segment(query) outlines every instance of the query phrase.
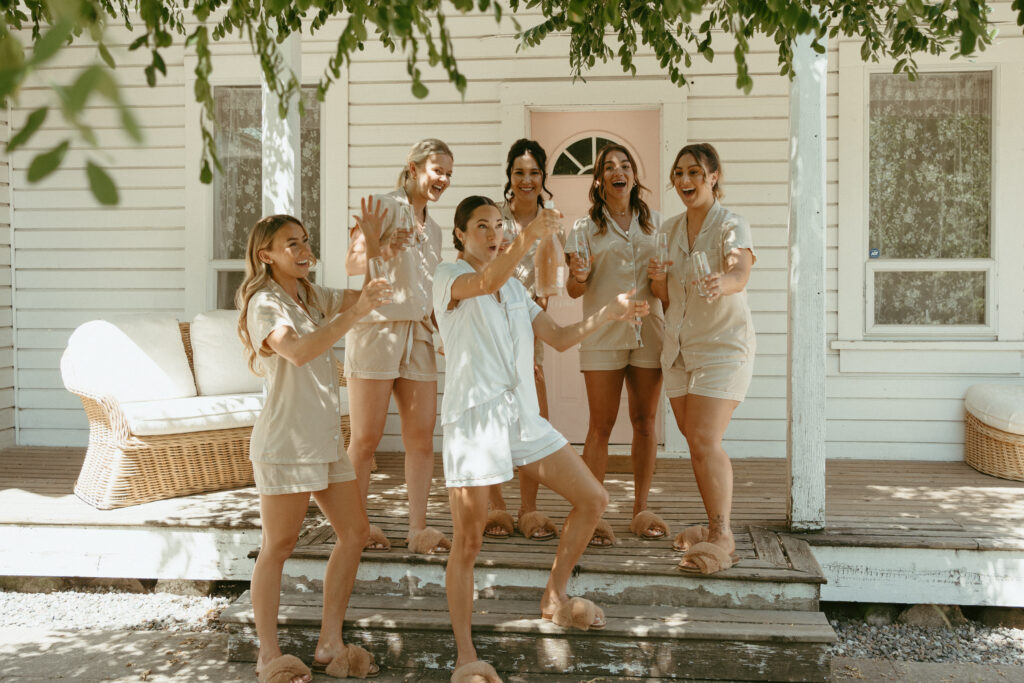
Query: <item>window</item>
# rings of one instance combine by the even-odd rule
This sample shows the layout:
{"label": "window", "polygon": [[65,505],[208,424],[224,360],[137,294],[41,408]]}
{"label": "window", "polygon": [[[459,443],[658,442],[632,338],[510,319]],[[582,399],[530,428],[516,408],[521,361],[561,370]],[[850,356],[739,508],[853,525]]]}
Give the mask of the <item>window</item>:
{"label": "window", "polygon": [[[216,86],[214,94],[218,126],[214,136],[224,172],[214,174],[212,193],[213,231],[212,267],[215,275],[216,308],[234,308],[233,297],[244,276],[244,259],[247,235],[252,225],[262,217],[262,162],[261,158],[262,96],[260,86]],[[304,86],[302,90],[304,109],[300,124],[301,166],[301,193],[302,219],[309,233],[314,254],[320,255],[321,194],[320,189],[320,104],[315,95],[315,86]]]}
{"label": "window", "polygon": [[583,175],[590,175],[593,170],[594,161],[602,148],[609,144],[621,144],[607,138],[595,135],[589,135],[570,144],[559,156],[555,162],[552,175],[572,176]]}
{"label": "window", "polygon": [[904,74],[873,73],[868,76],[868,245],[866,276],[866,332],[872,335],[933,335],[938,332],[949,337],[991,332],[994,326],[993,285],[996,264],[992,256],[992,164],[993,114],[992,73],[988,71],[921,73],[916,81],[909,81]]}

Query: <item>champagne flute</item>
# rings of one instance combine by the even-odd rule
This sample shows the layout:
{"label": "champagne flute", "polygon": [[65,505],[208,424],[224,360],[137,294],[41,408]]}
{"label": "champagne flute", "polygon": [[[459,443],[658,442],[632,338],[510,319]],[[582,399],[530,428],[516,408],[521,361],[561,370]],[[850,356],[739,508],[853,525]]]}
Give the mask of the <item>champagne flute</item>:
{"label": "champagne flute", "polygon": [[662,231],[656,234],[656,260],[663,264],[665,264],[668,260],[668,235]]}
{"label": "champagne flute", "polygon": [[385,266],[385,262],[383,258],[378,256],[368,259],[368,271],[369,281],[383,279],[388,285],[389,290],[387,300],[383,303],[392,303],[390,290],[392,283]]}
{"label": "champagne flute", "polygon": [[[633,236],[632,230],[630,233],[630,244],[632,251],[633,270],[634,280],[634,291],[633,300],[635,304],[641,302],[640,295],[640,281],[636,243]],[[642,319],[640,316],[635,316],[633,326],[637,348],[644,348],[641,331]]]}
{"label": "champagne flute", "polygon": [[709,294],[707,289],[705,280],[711,273],[706,253],[702,251],[695,251],[690,256],[693,275],[696,280],[697,291],[699,295],[709,301]]}
{"label": "champagne flute", "polygon": [[589,276],[590,266],[590,262],[591,256],[588,242],[584,234],[582,226],[578,226],[573,230],[574,240],[574,251],[577,257],[585,264],[587,273]]}

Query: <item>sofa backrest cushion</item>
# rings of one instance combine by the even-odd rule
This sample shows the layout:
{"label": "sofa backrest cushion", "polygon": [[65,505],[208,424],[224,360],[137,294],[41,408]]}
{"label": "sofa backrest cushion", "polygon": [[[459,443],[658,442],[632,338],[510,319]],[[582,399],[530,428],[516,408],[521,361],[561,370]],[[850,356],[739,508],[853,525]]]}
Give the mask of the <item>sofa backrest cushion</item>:
{"label": "sofa backrest cushion", "polygon": [[262,392],[263,379],[253,374],[249,369],[244,347],[237,333],[238,312],[233,310],[215,310],[198,314],[191,323],[190,334],[198,395],[207,396],[229,394]]}
{"label": "sofa backrest cushion", "polygon": [[196,387],[188,362],[178,322],[174,317],[151,315],[127,315],[105,320],[95,320],[83,324],[72,333],[61,362],[62,373],[66,387],[100,395],[113,395],[119,402],[183,398],[196,396]]}

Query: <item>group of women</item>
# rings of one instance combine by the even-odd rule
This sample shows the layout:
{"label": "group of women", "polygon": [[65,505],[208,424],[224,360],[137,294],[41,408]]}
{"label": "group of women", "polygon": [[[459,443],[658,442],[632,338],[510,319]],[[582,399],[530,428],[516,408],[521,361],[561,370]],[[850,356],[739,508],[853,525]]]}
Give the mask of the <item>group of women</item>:
{"label": "group of women", "polygon": [[[260,681],[298,683],[311,679],[308,667],[278,647],[276,624],[283,564],[295,545],[311,492],[339,538],[325,572],[323,626],[312,664],[335,676],[371,677],[379,670],[367,650],[342,641],[341,627],[362,549],[387,549],[388,539],[368,523],[365,505],[373,456],[384,430],[390,400],[393,395],[401,421],[409,504],[408,549],[418,553],[447,552],[446,590],[457,652],[453,682],[500,681],[493,668],[478,658],[472,641],[473,569],[484,534],[501,537],[514,532],[499,486],[519,473],[521,500],[517,526],[528,539],[560,538],[539,608],[540,617],[567,628],[601,629],[604,613],[591,601],[566,593],[572,569],[588,546],[611,546],[615,536],[601,517],[609,499],[603,485],[610,436],[624,384],[628,397],[635,490],[631,531],[645,540],[669,536],[669,526],[647,506],[656,453],[655,417],[662,384],[687,444],[709,524],[687,528],[674,539],[682,569],[710,573],[733,565],[735,546],[729,524],[733,473],[721,437],[750,382],[755,340],[745,289],[754,258],[748,222],[720,205],[722,169],[711,144],[686,145],[674,159],[669,175],[686,211],[666,221],[649,208],[631,151],[614,143],[603,148],[595,160],[588,215],[578,220],[565,247],[569,295],[583,301],[583,320],[562,326],[545,312],[546,300],[535,293],[532,255],[539,241],[561,233],[563,215],[547,207],[547,156],[536,141],[518,140],[508,152],[503,203],[472,195],[456,207],[452,237],[458,258],[441,262],[442,231],[427,210],[450,186],[455,156],[443,141],[427,138],[411,149],[394,192],[365,198],[350,237],[347,272],[367,275],[362,291],[321,288],[307,280],[314,258],[301,220],[273,215],[258,222],[248,238],[246,278],[238,292],[239,330],[253,369],[265,377],[268,399],[253,431],[251,454],[260,500],[264,539],[252,578]],[[578,344],[591,418],[582,457],[547,420],[542,344],[560,351]],[[445,389],[441,404],[442,456],[453,521],[452,540],[426,522],[432,472],[437,385],[436,352],[446,357]],[[344,334],[352,435],[347,454],[340,440],[332,347]],[[539,483],[568,499],[572,507],[561,528],[536,508]],[[706,254],[711,273],[695,275],[691,263],[700,251]]]}

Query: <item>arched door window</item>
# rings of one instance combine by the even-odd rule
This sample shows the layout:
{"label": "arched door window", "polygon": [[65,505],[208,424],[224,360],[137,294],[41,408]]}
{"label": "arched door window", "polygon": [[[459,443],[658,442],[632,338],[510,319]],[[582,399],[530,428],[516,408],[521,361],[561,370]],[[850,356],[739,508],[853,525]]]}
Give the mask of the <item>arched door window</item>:
{"label": "arched door window", "polygon": [[599,151],[608,144],[617,144],[621,145],[624,143],[594,134],[587,134],[566,147],[556,160],[553,168],[552,175],[569,176],[590,175],[593,170],[593,165]]}

